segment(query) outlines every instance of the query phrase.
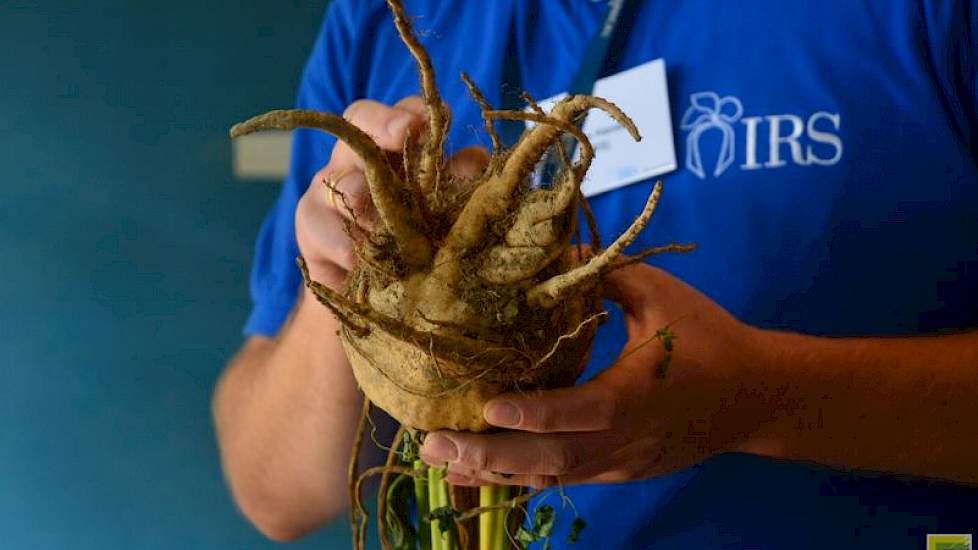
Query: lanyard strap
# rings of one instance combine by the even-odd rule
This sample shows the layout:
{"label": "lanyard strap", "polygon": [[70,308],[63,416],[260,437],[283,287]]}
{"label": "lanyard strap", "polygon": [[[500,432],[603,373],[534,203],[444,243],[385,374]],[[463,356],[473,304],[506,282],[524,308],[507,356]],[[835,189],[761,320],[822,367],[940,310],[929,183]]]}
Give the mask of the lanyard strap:
{"label": "lanyard strap", "polygon": [[609,0],[608,12],[602,25],[598,32],[592,39],[586,50],[580,66],[568,90],[569,95],[580,94],[591,94],[595,83],[607,63],[609,56],[609,49],[613,42],[617,42],[615,54],[619,54],[623,46],[622,41],[624,34],[620,22],[624,13],[628,12],[630,22],[634,20],[634,16],[631,12],[637,0]]}
{"label": "lanyard strap", "polygon": [[[625,45],[640,0],[608,0],[608,12],[598,31],[589,43],[578,69],[568,90],[570,94],[591,94],[596,81],[609,62],[617,65],[619,56]],[[511,20],[503,70],[503,88],[501,96],[501,108],[505,110],[519,110],[523,108],[521,94],[523,90],[517,51],[515,21]],[[507,146],[515,144],[522,132],[524,124],[516,121],[500,120],[498,124],[500,137]],[[544,172],[550,176],[542,181],[550,182],[559,167],[555,148],[551,148],[545,157],[547,167]],[[562,141],[568,154],[572,157],[577,144],[573,139],[566,135]],[[578,123],[583,124],[583,119]]]}
{"label": "lanyard strap", "polygon": [[[638,4],[638,0],[609,0],[608,12],[602,25],[598,32],[592,39],[586,50],[580,66],[568,90],[568,95],[585,94],[592,94],[596,82],[611,58],[617,63],[619,55],[624,48],[628,33],[635,18],[635,8]],[[555,147],[551,147],[545,155],[540,170],[539,184],[544,187],[550,187],[559,171],[561,162]],[[560,141],[568,157],[573,158],[577,145],[576,139],[569,135],[563,135]],[[579,129],[583,126],[586,115],[575,122]],[[622,21],[627,21],[623,26]]]}

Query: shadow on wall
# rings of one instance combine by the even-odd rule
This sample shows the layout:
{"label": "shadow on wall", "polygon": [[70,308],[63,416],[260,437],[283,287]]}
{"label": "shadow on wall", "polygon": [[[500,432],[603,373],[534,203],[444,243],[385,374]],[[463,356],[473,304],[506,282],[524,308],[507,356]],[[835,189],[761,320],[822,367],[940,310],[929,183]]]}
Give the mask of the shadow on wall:
{"label": "shadow on wall", "polygon": [[[222,481],[210,420],[209,397],[220,368],[241,342],[240,329],[248,310],[247,277],[257,227],[279,186],[232,181],[227,127],[247,115],[292,103],[301,69],[318,28],[327,1],[310,2],[250,2],[228,9],[206,8],[199,2],[0,2],[0,240],[0,366],[0,532],[4,549],[273,548],[235,510]],[[295,548],[345,547],[349,542],[344,521]]]}

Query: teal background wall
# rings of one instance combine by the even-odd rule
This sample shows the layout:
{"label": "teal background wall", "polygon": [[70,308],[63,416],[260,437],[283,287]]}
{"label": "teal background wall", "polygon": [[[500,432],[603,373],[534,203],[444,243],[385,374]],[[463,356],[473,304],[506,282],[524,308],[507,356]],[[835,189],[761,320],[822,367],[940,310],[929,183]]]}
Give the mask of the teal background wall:
{"label": "teal background wall", "polygon": [[[210,420],[209,400],[218,372],[240,343],[240,327],[248,311],[247,274],[258,225],[279,186],[232,180],[227,127],[237,120],[269,108],[291,105],[300,72],[328,1],[197,2],[99,1],[0,1],[0,549],[247,549],[279,547],[263,539],[237,512],[223,484]],[[344,521],[294,547],[325,548],[349,546]]]}

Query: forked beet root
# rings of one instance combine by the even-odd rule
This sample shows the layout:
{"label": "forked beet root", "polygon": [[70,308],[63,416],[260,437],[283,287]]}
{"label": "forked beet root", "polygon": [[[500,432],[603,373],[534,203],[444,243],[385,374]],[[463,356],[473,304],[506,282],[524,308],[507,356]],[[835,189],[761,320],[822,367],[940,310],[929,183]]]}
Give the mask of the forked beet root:
{"label": "forked beet root", "polygon": [[[546,114],[531,102],[535,112],[493,111],[472,81],[462,75],[479,105],[493,144],[491,159],[481,176],[464,182],[447,173],[444,144],[450,121],[435,82],[430,58],[416,37],[399,0],[388,0],[397,29],[418,64],[428,119],[423,135],[409,137],[398,161],[379,148],[370,136],[337,115],[301,110],[273,111],[234,126],[231,137],[267,129],[318,128],[339,137],[364,159],[368,187],[380,221],[370,230],[352,223],[348,231],[357,238],[358,261],[341,293],[311,280],[302,260],[298,259],[308,288],[342,321],[340,336],[364,395],[409,429],[427,431],[442,429],[481,431],[488,428],[482,413],[485,402],[502,392],[551,388],[573,384],[588,356],[597,325],[603,318],[597,285],[609,271],[637,259],[619,257],[648,222],[661,196],[661,183],[655,187],[638,219],[607,249],[592,248],[587,258],[572,252],[579,208],[589,211],[579,188],[595,152],[576,122],[592,107],[607,112],[637,140],[641,138],[632,120],[608,100],[582,95],[567,97]],[[580,158],[571,165],[562,149],[564,168],[549,188],[531,188],[529,182],[537,162],[568,133],[578,141]],[[535,122],[511,149],[503,150],[492,123],[503,118]],[[684,245],[668,245],[639,255],[689,249]],[[597,244],[593,222],[592,241]]]}

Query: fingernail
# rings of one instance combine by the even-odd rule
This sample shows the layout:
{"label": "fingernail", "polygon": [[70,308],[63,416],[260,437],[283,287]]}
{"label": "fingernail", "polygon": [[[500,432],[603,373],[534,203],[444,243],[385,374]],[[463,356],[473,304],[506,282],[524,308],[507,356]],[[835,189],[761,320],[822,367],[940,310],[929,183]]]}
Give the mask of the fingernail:
{"label": "fingernail", "polygon": [[507,401],[502,401],[490,404],[484,414],[487,422],[493,425],[503,427],[514,427],[520,424],[522,417],[520,410],[513,404]]}
{"label": "fingernail", "polygon": [[423,456],[431,462],[454,462],[458,457],[458,449],[455,443],[449,438],[436,433],[426,435],[422,451]]}
{"label": "fingernail", "polygon": [[388,121],[387,130],[390,136],[397,137],[403,135],[407,128],[413,121],[414,117],[409,114],[400,114]]}

